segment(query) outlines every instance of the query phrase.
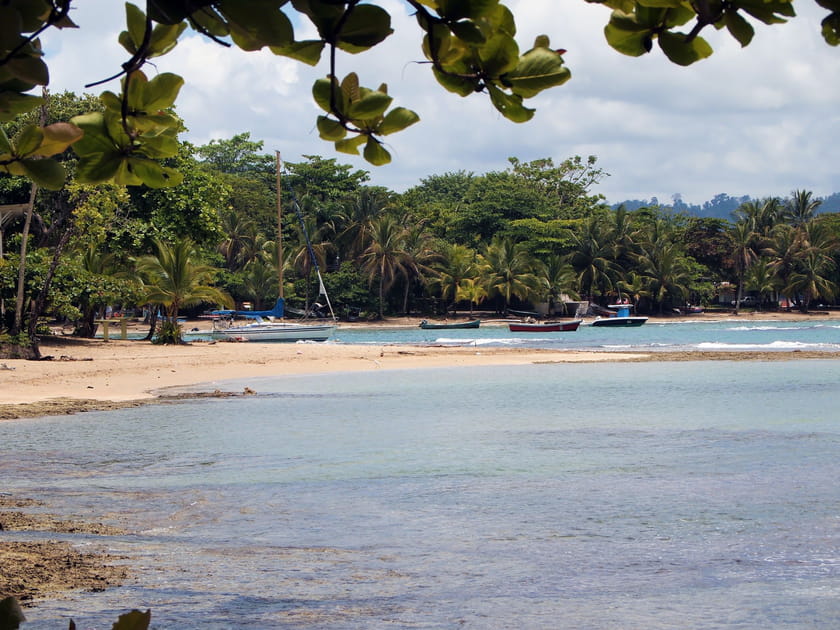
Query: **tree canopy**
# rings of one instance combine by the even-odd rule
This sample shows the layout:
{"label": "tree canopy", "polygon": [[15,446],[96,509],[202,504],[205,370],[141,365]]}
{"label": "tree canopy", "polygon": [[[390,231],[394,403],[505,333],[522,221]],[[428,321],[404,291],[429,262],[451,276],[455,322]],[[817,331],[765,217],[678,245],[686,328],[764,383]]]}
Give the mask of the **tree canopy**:
{"label": "tree canopy", "polygon": [[[373,165],[385,164],[392,158],[380,139],[418,122],[418,115],[405,107],[393,107],[387,85],[363,86],[354,71],[340,72],[338,52],[354,55],[372,50],[393,32],[390,14],[383,3],[354,0],[147,0],[144,9],[127,2],[125,29],[118,36],[127,58],[108,80],[120,79],[119,90],[102,92],[100,109],[47,125],[28,124],[12,135],[0,130],[0,172],[21,175],[47,188],[61,188],[65,171],[53,157],[72,145],[78,157],[76,176],[78,183],[114,182],[127,185],[172,186],[182,182],[182,173],[161,161],[178,153],[177,133],[183,128],[173,108],[185,78],[163,71],[150,78],[143,69],[155,59],[171,52],[188,29],[225,46],[234,46],[247,51],[265,50],[313,66],[324,57],[329,60],[329,74],[313,84],[312,95],[324,113],[317,117],[318,133],[339,151],[362,155]],[[503,116],[515,122],[527,122],[535,112],[524,103],[544,90],[564,84],[572,77],[560,49],[552,48],[548,35],[540,35],[524,52],[516,40],[516,21],[512,10],[497,0],[404,0],[417,19],[419,51],[442,87],[461,96],[484,93]],[[607,43],[620,52],[635,57],[651,52],[655,44],[674,64],[689,65],[712,54],[712,48],[701,35],[706,28],[725,29],[744,47],[754,36],[753,21],[779,25],[795,15],[794,0],[584,0],[612,10],[604,30]],[[0,10],[0,123],[37,108],[43,99],[31,91],[49,84],[49,68],[38,37],[47,29],[75,28],[70,12],[74,0],[8,0]],[[821,25],[821,36],[830,46],[840,44],[840,0],[815,0],[828,11]],[[207,158],[223,168],[237,168],[236,155],[211,146]],[[298,40],[295,29],[308,21],[318,37]]]}

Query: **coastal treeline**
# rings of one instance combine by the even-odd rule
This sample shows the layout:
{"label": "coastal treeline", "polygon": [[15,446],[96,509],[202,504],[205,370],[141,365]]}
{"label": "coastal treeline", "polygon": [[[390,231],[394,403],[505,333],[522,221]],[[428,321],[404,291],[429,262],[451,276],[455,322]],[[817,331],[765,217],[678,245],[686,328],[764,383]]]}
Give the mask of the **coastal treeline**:
{"label": "coastal treeline", "polygon": [[[606,175],[594,157],[572,156],[558,164],[549,158],[525,162],[511,156],[507,170],[478,174],[462,171],[428,175],[402,194],[371,184],[370,173],[318,155],[284,163],[278,177],[278,161],[247,133],[197,146],[180,141],[178,153],[165,164],[183,174],[183,184],[171,187],[84,185],[74,182],[74,155],[68,151],[59,156],[71,178],[59,191],[42,190],[23,177],[0,175],[0,331],[10,340],[35,337],[47,321],[61,320],[79,336],[93,336],[97,319],[113,312],[146,315],[150,333],[177,340],[177,328],[160,332],[159,323],[214,307],[250,304],[256,309],[271,307],[279,294],[279,277],[288,306],[303,313],[318,313],[320,288],[316,266],[339,317],[372,319],[407,314],[430,316],[479,310],[502,314],[511,309],[533,309],[540,305],[558,313],[567,300],[583,300],[601,304],[630,300],[641,313],[662,314],[691,305],[713,305],[730,292],[737,309],[748,295],[758,308],[775,308],[782,296],[803,310],[834,299],[840,279],[837,262],[840,227],[836,213],[818,213],[820,200],[807,190],[795,190],[786,198],[745,199],[728,219],[699,217],[658,205],[611,208],[594,190]],[[50,112],[58,120],[96,107],[96,100],[67,93],[52,97]],[[278,185],[283,232],[278,233]]]}

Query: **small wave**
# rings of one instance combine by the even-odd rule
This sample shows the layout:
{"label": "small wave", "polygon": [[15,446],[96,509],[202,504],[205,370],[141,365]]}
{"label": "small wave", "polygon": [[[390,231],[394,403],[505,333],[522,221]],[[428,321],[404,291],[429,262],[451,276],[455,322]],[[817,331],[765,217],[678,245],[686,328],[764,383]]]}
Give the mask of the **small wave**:
{"label": "small wave", "polygon": [[797,349],[801,350],[805,349],[816,350],[838,350],[840,348],[837,344],[815,343],[808,343],[778,340],[764,344],[742,344],[715,342],[702,342],[696,345],[698,349],[747,350],[782,350]]}

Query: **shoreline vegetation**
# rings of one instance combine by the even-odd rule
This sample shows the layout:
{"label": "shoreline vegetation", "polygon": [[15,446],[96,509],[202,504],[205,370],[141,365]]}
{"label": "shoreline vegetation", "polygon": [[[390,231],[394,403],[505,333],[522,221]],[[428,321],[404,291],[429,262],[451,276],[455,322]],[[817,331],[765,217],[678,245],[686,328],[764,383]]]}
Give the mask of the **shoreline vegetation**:
{"label": "shoreline vegetation", "polygon": [[[337,344],[250,344],[199,342],[181,346],[158,346],[142,341],[112,340],[108,342],[57,336],[42,339],[42,353],[53,358],[39,361],[7,360],[0,362],[0,420],[38,417],[152,404],[172,404],[185,398],[260,395],[250,385],[237,392],[222,390],[224,380],[335,372],[492,365],[514,365],[561,362],[731,360],[778,361],[801,359],[838,358],[834,353],[798,351],[782,352],[711,352],[707,351],[642,353],[540,350],[536,349],[382,345],[360,346]],[[0,598],[13,595],[25,606],[36,606],[39,600],[58,597],[71,590],[103,590],[130,580],[130,570],[120,558],[101,549],[80,553],[67,541],[0,541]],[[44,513],[47,508],[34,500],[0,493],[0,531],[44,531],[59,534],[86,533],[106,537],[127,533],[110,526]],[[709,314],[675,318],[651,318],[651,323],[696,320],[729,320],[734,321],[827,319],[830,313]],[[398,318],[370,324],[341,324],[347,326],[417,327],[419,318]],[[188,328],[208,324],[189,322]]]}

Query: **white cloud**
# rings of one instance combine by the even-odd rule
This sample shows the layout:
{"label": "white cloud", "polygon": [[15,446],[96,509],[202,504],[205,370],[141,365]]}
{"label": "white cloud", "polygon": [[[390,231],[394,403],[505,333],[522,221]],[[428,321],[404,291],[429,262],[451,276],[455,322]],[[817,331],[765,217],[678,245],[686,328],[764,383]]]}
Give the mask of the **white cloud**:
{"label": "white cloud", "polygon": [[[311,82],[329,72],[325,61],[314,69],[265,52],[251,53],[225,49],[199,37],[185,38],[174,52],[156,61],[158,70],[182,73],[187,81],[177,105],[190,130],[186,138],[198,144],[248,131],[270,151],[280,149],[285,160],[296,161],[306,154],[328,156],[371,172],[372,182],[401,191],[430,175],[459,170],[481,172],[506,168],[508,155],[526,160],[547,157],[560,161],[572,155],[598,155],[599,165],[611,174],[597,189],[613,202],[632,197],[668,199],[676,192],[695,204],[723,192],[735,195],[783,195],[803,186],[822,196],[840,190],[840,144],[836,143],[840,130],[840,71],[835,50],[824,44],[818,32],[823,10],[802,1],[795,3],[802,16],[781,27],[756,24],[756,39],[744,50],[724,31],[708,33],[715,55],[687,69],[670,64],[659,51],[633,60],[608,48],[602,32],[610,13],[602,7],[579,0],[509,0],[517,20],[519,45],[526,50],[537,34],[548,33],[553,46],[569,49],[564,56],[573,73],[572,81],[533,100],[537,113],[532,122],[520,126],[501,118],[483,94],[464,99],[440,89],[422,60],[420,31],[401,0],[388,0],[382,3],[392,14],[395,34],[369,54],[339,56],[339,76],[355,69],[364,85],[387,83],[397,105],[413,108],[421,117],[421,123],[387,139],[395,163],[375,169],[359,158],[334,153],[331,145],[320,140],[314,126],[318,110],[311,98]],[[83,84],[116,74],[126,56],[115,40],[123,22],[123,5],[112,0],[84,0],[73,15],[82,28],[46,37],[53,88],[83,91]]]}

